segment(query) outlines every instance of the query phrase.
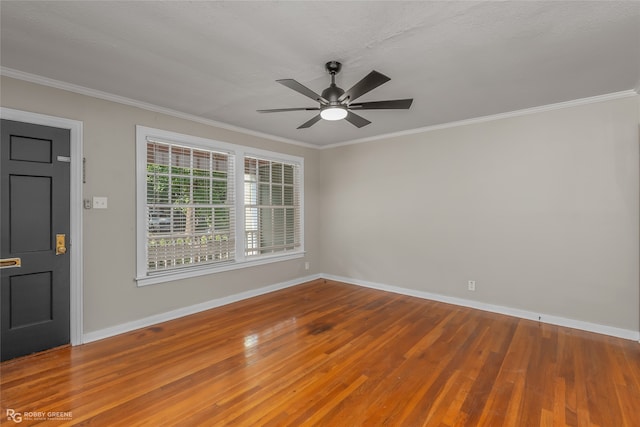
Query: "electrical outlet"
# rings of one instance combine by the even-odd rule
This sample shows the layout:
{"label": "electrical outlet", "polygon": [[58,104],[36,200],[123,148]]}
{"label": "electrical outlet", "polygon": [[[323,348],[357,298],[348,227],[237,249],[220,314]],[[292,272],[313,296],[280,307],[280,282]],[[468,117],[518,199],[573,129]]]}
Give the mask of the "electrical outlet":
{"label": "electrical outlet", "polygon": [[469,281],[468,282],[468,290],[471,291],[475,291],[476,289],[476,282],[471,280]]}
{"label": "electrical outlet", "polygon": [[306,261],[308,262],[305,262],[304,267],[305,265],[305,270],[309,270],[310,266],[310,262]]}

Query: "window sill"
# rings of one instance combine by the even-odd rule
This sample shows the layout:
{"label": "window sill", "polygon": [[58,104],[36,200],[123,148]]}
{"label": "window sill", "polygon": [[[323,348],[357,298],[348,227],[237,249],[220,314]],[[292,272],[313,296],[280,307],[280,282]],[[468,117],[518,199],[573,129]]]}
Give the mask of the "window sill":
{"label": "window sill", "polygon": [[148,276],[138,277],[135,279],[138,287],[140,287],[167,282],[234,270],[262,265],[301,258],[305,256],[304,251],[283,254],[271,255],[245,261],[238,261],[220,265],[195,267],[153,274]]}

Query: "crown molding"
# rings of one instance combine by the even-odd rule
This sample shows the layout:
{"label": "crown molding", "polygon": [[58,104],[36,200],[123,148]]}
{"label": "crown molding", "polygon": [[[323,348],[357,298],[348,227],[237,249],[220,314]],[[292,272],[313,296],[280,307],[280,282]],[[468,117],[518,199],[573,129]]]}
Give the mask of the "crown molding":
{"label": "crown molding", "polygon": [[125,97],[49,78],[5,67],[0,67],[0,75],[71,92],[138,108],[175,117],[219,128],[275,141],[308,148],[318,149],[319,147],[315,145],[256,131],[236,126],[167,108]]}
{"label": "crown molding", "polygon": [[474,124],[482,123],[550,111],[568,108],[601,102],[626,98],[636,96],[640,93],[640,89],[629,90],[578,99],[508,112],[440,124],[402,131],[336,143],[322,146],[320,149],[328,149],[351,145],[377,141],[385,139],[405,136]]}
{"label": "crown molding", "polygon": [[633,89],[557,103],[491,115],[434,125],[346,141],[325,145],[312,144],[281,137],[240,127],[148,103],[77,85],[5,67],[0,67],[0,75],[50,87],[68,91],[92,97],[135,107],[223,129],[257,137],[307,148],[322,150],[377,141],[385,139],[400,137],[422,133],[499,120],[595,103],[625,98],[640,95],[640,87]]}

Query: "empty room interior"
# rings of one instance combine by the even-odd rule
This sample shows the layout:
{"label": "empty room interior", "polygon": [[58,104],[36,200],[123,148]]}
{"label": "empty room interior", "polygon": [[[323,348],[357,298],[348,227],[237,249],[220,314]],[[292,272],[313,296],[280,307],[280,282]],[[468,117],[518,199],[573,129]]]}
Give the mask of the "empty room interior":
{"label": "empty room interior", "polygon": [[103,1],[0,1],[0,162],[1,311],[0,418],[3,425],[196,426],[640,426],[640,1],[261,2]]}

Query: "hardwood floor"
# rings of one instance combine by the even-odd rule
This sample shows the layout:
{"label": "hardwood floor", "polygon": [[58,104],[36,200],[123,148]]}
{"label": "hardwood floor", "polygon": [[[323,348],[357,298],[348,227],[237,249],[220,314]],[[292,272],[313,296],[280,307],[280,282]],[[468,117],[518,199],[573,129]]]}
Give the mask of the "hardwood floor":
{"label": "hardwood floor", "polygon": [[[640,426],[640,343],[329,281],[316,281],[78,347],[67,347],[1,364],[2,424],[14,425],[7,417],[9,408],[22,417],[22,426],[43,423],[48,425],[251,426],[362,426],[594,426],[607,427]],[[69,412],[58,420],[34,421],[39,415],[46,420],[50,412]]]}

